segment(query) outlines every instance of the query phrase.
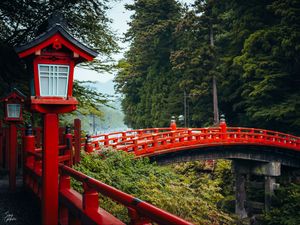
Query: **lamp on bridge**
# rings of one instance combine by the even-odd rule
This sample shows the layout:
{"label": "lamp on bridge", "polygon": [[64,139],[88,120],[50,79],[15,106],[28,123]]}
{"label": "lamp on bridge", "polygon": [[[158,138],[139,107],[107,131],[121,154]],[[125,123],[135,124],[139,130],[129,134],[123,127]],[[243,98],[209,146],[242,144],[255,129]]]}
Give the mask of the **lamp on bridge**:
{"label": "lamp on bridge", "polygon": [[227,124],[226,123],[225,116],[223,113],[220,117],[220,121],[219,125],[221,129],[221,131],[222,133],[226,133],[227,129]]}
{"label": "lamp on bridge", "polygon": [[17,160],[16,162],[17,154],[17,129],[16,124],[22,122],[23,118],[22,107],[24,103],[25,97],[19,90],[15,89],[11,92],[11,93],[1,99],[1,102],[4,102],[4,121],[6,121],[9,125],[9,150],[8,154],[9,158],[9,184],[10,190],[14,191],[16,188],[16,178]]}
{"label": "lamp on bridge", "polygon": [[42,151],[43,151],[42,188],[42,224],[58,224],[58,121],[58,114],[71,112],[76,110],[78,102],[73,96],[73,79],[74,67],[79,63],[92,60],[97,56],[97,52],[89,48],[81,43],[70,34],[63,16],[61,13],[56,12],[49,17],[40,27],[38,36],[30,42],[14,49],[26,65],[31,91],[31,95],[28,102],[32,111],[44,114],[44,141]]}
{"label": "lamp on bridge", "polygon": [[171,130],[176,130],[177,129],[175,116],[173,116],[172,115],[171,120],[170,126]]}

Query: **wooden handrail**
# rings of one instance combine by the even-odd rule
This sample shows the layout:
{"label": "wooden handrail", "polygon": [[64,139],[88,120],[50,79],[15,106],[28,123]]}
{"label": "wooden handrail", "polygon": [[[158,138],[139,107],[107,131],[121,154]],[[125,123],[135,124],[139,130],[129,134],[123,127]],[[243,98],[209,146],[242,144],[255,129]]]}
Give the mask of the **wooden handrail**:
{"label": "wooden handrail", "polygon": [[185,221],[185,220],[165,211],[158,208],[150,204],[132,196],[115,188],[108,185],[86,175],[74,169],[64,165],[60,163],[59,169],[60,167],[60,175],[68,175],[84,184],[82,186],[87,186],[91,189],[123,205],[129,209],[134,210],[141,217],[143,217],[159,224],[170,224],[187,225],[191,225],[192,223]]}

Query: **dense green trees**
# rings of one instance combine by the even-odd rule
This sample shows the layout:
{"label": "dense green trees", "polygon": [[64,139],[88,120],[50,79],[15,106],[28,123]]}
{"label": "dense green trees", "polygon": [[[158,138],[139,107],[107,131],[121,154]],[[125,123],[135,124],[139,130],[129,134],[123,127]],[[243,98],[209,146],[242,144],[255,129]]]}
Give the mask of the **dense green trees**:
{"label": "dense green trees", "polygon": [[142,0],[134,2],[132,5],[127,5],[127,9],[134,11],[130,24],[130,28],[125,37],[131,41],[130,50],[126,54],[126,60],[120,62],[121,71],[115,80],[117,83],[117,89],[126,96],[123,102],[123,109],[125,112],[125,120],[128,125],[132,127],[157,126],[164,126],[168,123],[171,116],[169,108],[175,108],[171,105],[176,104],[177,86],[176,79],[171,69],[170,58],[171,51],[174,49],[174,42],[172,34],[174,32],[176,24],[179,18],[179,6],[175,0]]}
{"label": "dense green trees", "polygon": [[291,185],[281,187],[278,191],[277,189],[275,193],[276,194],[272,201],[273,201],[273,206],[270,211],[270,212],[265,213],[264,217],[263,224],[270,225],[289,225],[300,224],[300,213],[298,209],[299,209],[300,205],[300,184],[292,184],[294,183],[290,184]]}
{"label": "dense green trees", "polygon": [[[230,124],[234,125],[264,127],[266,128],[299,133],[300,118],[299,72],[299,10],[300,6],[299,1],[294,0],[276,1],[269,0],[259,1],[249,1],[231,0],[223,2],[211,0],[198,0],[189,8],[181,7],[173,1],[147,1],[137,0],[130,8],[134,13],[128,35],[131,39],[131,46],[124,59],[120,64],[120,71],[116,79],[118,89],[124,96],[123,106],[126,117],[126,122],[136,127],[167,125],[170,116],[183,114],[183,92],[187,92],[190,126],[197,126],[212,125],[213,120],[212,81],[216,78],[218,91],[220,112],[225,113]],[[158,45],[164,40],[172,41],[165,45]],[[174,9],[173,5],[177,6],[172,17],[169,10]],[[168,11],[162,6],[170,3]],[[170,24],[169,29],[165,29],[164,24]],[[151,9],[155,5],[157,11]]]}

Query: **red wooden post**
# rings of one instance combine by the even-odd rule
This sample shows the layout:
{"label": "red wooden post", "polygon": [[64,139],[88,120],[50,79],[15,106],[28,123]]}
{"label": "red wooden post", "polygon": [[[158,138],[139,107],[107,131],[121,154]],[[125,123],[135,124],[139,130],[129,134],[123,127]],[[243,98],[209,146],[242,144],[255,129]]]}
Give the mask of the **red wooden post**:
{"label": "red wooden post", "polygon": [[125,141],[127,139],[127,135],[126,132],[122,132],[122,139],[120,140]]}
{"label": "red wooden post", "polygon": [[64,153],[64,155],[69,155],[70,159],[69,160],[66,164],[69,166],[71,166],[73,163],[73,145],[72,141],[73,137],[71,133],[71,129],[70,126],[66,126],[65,143],[67,147]]}
{"label": "red wooden post", "polygon": [[79,162],[80,162],[80,158],[81,144],[81,120],[79,119],[75,119],[74,122],[74,135],[75,143],[74,147],[75,149],[74,158],[74,162],[75,164]]}
{"label": "red wooden post", "polygon": [[152,133],[153,143],[152,147],[153,145],[153,151],[155,151],[158,146],[158,136],[155,132],[153,135]]}
{"label": "red wooden post", "polygon": [[91,136],[90,135],[86,135],[85,150],[88,154],[89,153],[93,152],[93,147],[91,141]]}
{"label": "red wooden post", "polygon": [[176,120],[174,119],[172,119],[170,125],[171,130],[176,130],[177,128],[176,124]]}
{"label": "red wooden post", "polygon": [[133,149],[135,154],[136,154],[137,156],[139,147],[138,144],[138,138],[136,137],[134,138],[133,139],[133,146],[134,144]]}
{"label": "red wooden post", "polygon": [[58,115],[54,113],[44,114],[44,136],[43,155],[43,159],[42,182],[42,225],[54,225],[58,224],[58,140],[59,136],[58,131]]}
{"label": "red wooden post", "polygon": [[188,130],[188,141],[192,141],[193,139],[192,133],[192,129],[190,127]]}
{"label": "red wooden post", "polygon": [[105,134],[104,137],[104,145],[107,146],[109,145],[109,135]]}
{"label": "red wooden post", "polygon": [[83,186],[84,192],[82,196],[83,209],[89,213],[97,212],[98,211],[99,203],[98,196],[98,192],[94,189],[88,186],[87,184],[83,183]]}
{"label": "red wooden post", "polygon": [[220,123],[219,126],[222,134],[220,135],[222,135],[222,139],[227,139],[227,133],[226,135],[227,130],[227,126],[225,118],[226,117],[222,114],[220,119]]}
{"label": "red wooden post", "polygon": [[11,191],[15,191],[16,187],[16,178],[17,156],[17,150],[16,152],[17,144],[17,131],[16,124],[14,123],[10,123],[9,126],[9,186]]}
{"label": "red wooden post", "polygon": [[[34,156],[30,155],[29,157],[28,154],[29,153],[33,153],[35,150],[35,136],[33,136],[33,132],[31,126],[32,125],[28,125],[26,131],[25,130],[25,135],[23,138],[23,142],[24,160],[24,168],[27,167],[33,169],[35,161]],[[24,169],[23,174],[23,184],[28,186],[31,181],[31,178],[26,173]]]}

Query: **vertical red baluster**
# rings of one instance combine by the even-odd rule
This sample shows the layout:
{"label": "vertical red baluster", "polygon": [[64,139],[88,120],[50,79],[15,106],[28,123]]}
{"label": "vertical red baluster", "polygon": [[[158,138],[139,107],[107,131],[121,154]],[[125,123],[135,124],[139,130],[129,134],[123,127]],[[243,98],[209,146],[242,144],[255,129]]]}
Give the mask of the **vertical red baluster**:
{"label": "vertical red baluster", "polygon": [[122,132],[122,139],[120,140],[125,141],[127,138],[126,132]]}
{"label": "vertical red baluster", "polygon": [[134,144],[133,149],[135,154],[138,155],[139,146],[138,145],[138,138],[136,137],[134,138],[133,139],[133,146]]}
{"label": "vertical red baluster", "polygon": [[192,129],[188,129],[188,141],[192,141],[193,139],[192,133]]}
{"label": "vertical red baluster", "polygon": [[227,131],[227,126],[225,118],[226,117],[222,114],[220,119],[220,123],[219,125],[221,133],[222,139],[227,139],[227,133],[226,135]]}
{"label": "vertical red baluster", "polygon": [[[65,205],[61,204],[60,203],[59,210],[59,221],[60,225],[68,225],[69,223],[69,213],[68,209]],[[59,183],[59,191],[63,191],[67,189],[68,191],[70,188],[70,177],[62,173],[60,176]]]}
{"label": "vertical red baluster", "polygon": [[89,153],[93,152],[94,149],[93,148],[91,141],[91,136],[90,135],[86,135],[85,150],[88,154]]}
{"label": "vertical red baluster", "polygon": [[80,158],[81,144],[81,120],[79,119],[75,119],[74,122],[74,136],[75,142],[74,149],[75,147],[74,162],[75,164],[79,162],[80,162]]}
{"label": "vertical red baluster", "polygon": [[16,124],[12,122],[12,123],[9,124],[9,186],[11,191],[15,191],[16,187],[16,178],[17,160],[17,131]]}
{"label": "vertical red baluster", "polygon": [[72,141],[73,139],[73,135],[71,134],[71,130],[70,126],[66,126],[65,135],[65,139],[66,149],[64,153],[64,155],[68,155],[69,157],[69,161],[65,164],[69,166],[73,165],[73,145]]}
{"label": "vertical red baluster", "polygon": [[98,196],[98,192],[94,189],[89,186],[85,183],[83,183],[83,186],[84,192],[82,196],[82,204],[83,210],[84,210],[86,214],[91,215],[96,214],[98,213],[99,201]]}
{"label": "vertical red baluster", "polygon": [[104,145],[107,146],[109,145],[109,135],[104,135]]}
{"label": "vertical red baluster", "polygon": [[33,170],[35,161],[34,156],[30,155],[31,152],[32,154],[35,150],[35,138],[33,135],[33,131],[31,125],[28,125],[26,128],[25,135],[23,138],[23,142],[24,160],[23,179],[23,184],[28,186],[31,181],[31,177],[28,173],[27,175],[27,171],[26,167]]}

